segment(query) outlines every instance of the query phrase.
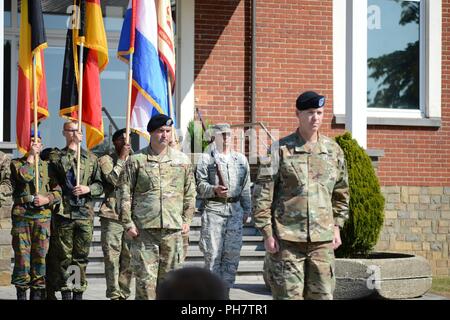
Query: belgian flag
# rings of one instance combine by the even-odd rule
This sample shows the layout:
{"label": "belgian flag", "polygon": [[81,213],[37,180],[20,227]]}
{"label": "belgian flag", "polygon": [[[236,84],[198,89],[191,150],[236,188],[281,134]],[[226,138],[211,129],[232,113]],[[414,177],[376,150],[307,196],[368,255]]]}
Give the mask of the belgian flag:
{"label": "belgian flag", "polygon": [[20,152],[25,153],[29,151],[30,144],[31,140],[30,136],[31,126],[34,120],[33,114],[34,110],[33,75],[32,67],[33,65],[33,57],[36,57],[36,80],[38,122],[48,117],[48,104],[43,49],[47,47],[47,42],[45,33],[41,2],[40,0],[21,0],[21,17],[20,28],[18,82],[17,107],[16,130],[17,137],[16,140],[17,146]]}
{"label": "belgian flag", "polygon": [[74,23],[67,33],[63,72],[60,106],[60,116],[73,120],[78,120],[78,103],[80,79],[79,61],[80,45],[84,45],[83,55],[82,104],[82,121],[86,127],[86,137],[87,147],[91,149],[103,141],[104,137],[102,114],[102,105],[100,81],[100,74],[105,68],[108,62],[108,51],[106,35],[104,27],[100,0],[74,0],[74,7],[76,11],[74,13]]}

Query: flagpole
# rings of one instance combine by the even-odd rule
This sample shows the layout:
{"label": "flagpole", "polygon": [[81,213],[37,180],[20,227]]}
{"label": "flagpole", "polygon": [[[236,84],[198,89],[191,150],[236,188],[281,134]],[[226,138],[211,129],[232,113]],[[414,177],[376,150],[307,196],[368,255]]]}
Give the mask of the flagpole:
{"label": "flagpole", "polygon": [[[34,129],[34,142],[37,143],[38,133],[38,116],[37,103],[36,72],[36,52],[33,56],[32,70],[33,76],[32,75],[33,83],[33,97]],[[40,193],[39,192],[39,155],[35,153],[34,157],[35,173],[35,186],[36,194]]]}
{"label": "flagpole", "polygon": [[[168,95],[169,105],[169,115],[172,119],[173,120],[175,115],[174,114],[172,98],[172,90],[171,79],[169,75],[169,71],[167,67],[166,71],[167,70]],[[175,147],[178,147],[178,139],[177,139],[175,130],[173,127],[172,132],[172,141]]]}
{"label": "flagpole", "polygon": [[[80,45],[79,64],[79,84],[78,107],[78,133],[81,134],[82,132],[82,109],[83,87],[83,70],[84,48],[84,44],[82,41]],[[79,180],[80,182],[81,150],[81,141],[79,141],[77,147],[77,164],[76,181],[76,185],[79,186],[80,185]]]}
{"label": "flagpole", "polygon": [[126,124],[126,144],[130,144],[130,128],[131,108],[131,101],[132,89],[133,69],[133,52],[130,53],[129,64],[129,68],[128,89],[128,99],[127,103]]}

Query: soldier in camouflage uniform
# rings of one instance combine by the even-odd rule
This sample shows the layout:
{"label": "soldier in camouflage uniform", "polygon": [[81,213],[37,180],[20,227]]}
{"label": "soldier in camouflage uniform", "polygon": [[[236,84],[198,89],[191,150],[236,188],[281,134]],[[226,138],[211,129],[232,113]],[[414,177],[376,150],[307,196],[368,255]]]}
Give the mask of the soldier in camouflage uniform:
{"label": "soldier in camouflage uniform", "polygon": [[131,149],[129,144],[125,144],[125,128],[115,132],[112,138],[115,149],[114,153],[100,157],[98,161],[101,172],[105,196],[105,200],[100,209],[101,235],[101,240],[105,266],[105,273],[107,290],[106,291],[106,297],[112,300],[127,299],[130,294],[130,285],[132,273],[130,263],[131,259],[130,246],[131,239],[126,234],[126,232],[119,218],[116,193],[120,182],[125,171],[124,168]]}
{"label": "soldier in camouflage uniform", "polygon": [[[93,222],[94,214],[92,198],[101,196],[103,192],[100,171],[98,167],[97,158],[93,153],[81,149],[80,162],[80,183],[76,182],[77,146],[82,140],[82,134],[78,133],[78,123],[70,121],[64,124],[63,133],[66,139],[66,147],[59,151],[51,152],[50,157],[51,163],[54,167],[63,192],[63,209],[55,214],[55,247],[59,268],[57,291],[61,291],[62,300],[71,300],[73,290],[73,300],[82,300],[82,296],[87,287],[86,272],[90,247],[93,235]],[[73,267],[68,266],[75,266],[75,284],[73,287],[68,281]]]}
{"label": "soldier in camouflage uniform", "polygon": [[296,103],[296,114],[300,124],[297,131],[279,141],[277,150],[272,152],[271,160],[263,161],[258,173],[257,184],[255,188],[255,210],[254,214],[255,224],[263,234],[265,247],[268,254],[266,267],[268,272],[267,276],[274,299],[332,299],[335,284],[334,269],[334,250],[341,244],[340,230],[348,216],[349,191],[347,171],[343,151],[334,141],[320,134],[319,129],[322,122],[325,98],[309,90],[299,96]]}
{"label": "soldier in camouflage uniform", "polygon": [[[218,124],[210,128],[215,141],[200,158],[196,170],[197,193],[204,202],[204,209],[202,216],[201,236],[199,246],[204,255],[205,266],[224,280],[229,290],[233,287],[239,263],[240,253],[242,245],[243,225],[250,215],[251,210],[250,173],[248,161],[243,154],[231,150],[231,130],[229,124]],[[219,164],[223,177],[225,186],[219,184],[217,173],[217,165]],[[218,164],[212,154],[212,148],[216,148]]]}
{"label": "soldier in camouflage uniform", "polygon": [[[11,201],[12,188],[10,178],[10,166],[11,160],[9,156],[4,153],[0,151],[0,210],[4,211],[10,209]],[[4,213],[0,213],[0,217],[1,219]],[[8,214],[9,217],[9,211]]]}
{"label": "soldier in camouflage uniform", "polygon": [[57,182],[55,174],[47,161],[39,161],[38,167],[39,177],[39,193],[36,192],[35,179],[35,156],[41,152],[42,147],[39,137],[36,143],[33,137],[30,150],[23,158],[14,159],[11,163],[11,180],[13,191],[12,230],[12,244],[14,251],[14,268],[11,283],[17,287],[17,300],[26,300],[26,290],[31,287],[30,300],[42,300],[45,296],[46,279],[45,281],[46,265],[45,260],[49,245],[50,225],[52,207],[61,202],[61,190]]}
{"label": "soldier in camouflage uniform", "polygon": [[136,300],[155,299],[156,288],[168,272],[178,267],[182,261],[183,251],[182,233],[186,234],[189,230],[195,207],[195,184],[190,159],[184,154],[168,146],[170,141],[173,122],[171,118],[161,114],[152,117],[148,124],[147,129],[151,136],[151,142],[147,149],[130,157],[130,164],[127,168],[127,183],[120,185],[121,212],[122,220],[129,234],[133,239],[131,246],[132,262],[132,269],[136,279]]}

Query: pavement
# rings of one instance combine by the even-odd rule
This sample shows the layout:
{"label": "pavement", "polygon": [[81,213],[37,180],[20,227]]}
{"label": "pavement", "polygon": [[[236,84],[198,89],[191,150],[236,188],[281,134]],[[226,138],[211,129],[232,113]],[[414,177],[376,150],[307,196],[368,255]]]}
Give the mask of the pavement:
{"label": "pavement", "polygon": [[[257,278],[255,279],[244,279],[236,283],[234,288],[231,289],[230,294],[230,300],[273,300],[270,291],[266,288],[263,280]],[[89,279],[89,285],[83,297],[86,300],[107,300],[105,295],[106,289],[105,279],[101,278],[96,278],[94,279]],[[16,291],[14,286],[0,286],[0,300],[16,300]],[[450,300],[449,298],[431,293],[424,294],[424,296],[407,300]],[[134,279],[131,284],[132,294],[130,299],[134,299]],[[57,293],[58,300],[61,298],[59,293]]]}

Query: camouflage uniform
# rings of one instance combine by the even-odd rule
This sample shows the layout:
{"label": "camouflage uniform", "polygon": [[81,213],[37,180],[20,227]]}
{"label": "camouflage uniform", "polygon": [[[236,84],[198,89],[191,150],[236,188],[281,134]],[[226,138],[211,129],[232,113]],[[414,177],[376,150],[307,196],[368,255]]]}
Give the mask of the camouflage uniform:
{"label": "camouflage uniform", "polygon": [[227,198],[217,198],[213,190],[218,184],[217,168],[214,159],[210,153],[204,153],[200,158],[196,168],[197,191],[200,198],[204,199],[204,209],[202,216],[201,236],[199,246],[204,255],[205,266],[224,280],[229,288],[233,287],[239,262],[243,231],[243,214],[251,215],[250,171],[247,159],[243,154],[232,151],[227,154],[219,154],[221,172],[228,188]]}
{"label": "camouflage uniform", "polygon": [[117,192],[120,180],[123,176],[126,161],[119,159],[117,153],[112,153],[114,154],[102,156],[98,161],[101,172],[105,196],[105,200],[100,209],[101,233],[101,240],[105,266],[106,286],[107,284],[106,297],[113,299],[127,299],[130,294],[130,285],[132,273],[130,263],[131,259],[130,246],[131,240],[126,234],[126,232],[122,224],[119,220],[116,192]]}
{"label": "camouflage uniform", "polygon": [[320,134],[318,140],[312,147],[308,146],[300,135],[296,132],[279,141],[279,151],[273,154],[271,160],[263,162],[259,169],[255,194],[255,224],[262,232],[265,239],[273,235],[279,240],[280,250],[274,254],[268,253],[267,262],[268,279],[275,299],[332,299],[335,281],[334,274],[334,252],[332,246],[335,225],[342,227],[348,216],[348,204],[349,200],[348,179],[344,155],[340,147],[332,140]]}
{"label": "camouflage uniform", "polygon": [[39,161],[39,194],[46,196],[50,199],[49,204],[41,207],[35,207],[33,203],[33,198],[36,193],[35,184],[35,165],[27,162],[27,156],[11,161],[11,181],[13,190],[12,231],[12,244],[14,251],[14,259],[15,263],[11,283],[18,288],[25,290],[29,288],[35,291],[45,289],[46,283],[45,279],[46,267],[45,260],[49,245],[50,227],[51,214],[53,206],[61,202],[61,189],[59,186],[54,172],[47,161]]}
{"label": "camouflage uniform", "polygon": [[127,230],[135,225],[139,231],[139,236],[133,239],[131,246],[132,262],[132,268],[136,278],[136,299],[154,299],[157,284],[162,281],[168,272],[178,267],[182,261],[183,251],[183,243],[181,234],[182,224],[190,225],[195,207],[195,184],[190,161],[186,155],[169,147],[167,153],[163,155],[156,155],[149,145],[147,149],[130,157],[130,165],[128,169],[128,183],[121,185],[120,190],[122,220]]}
{"label": "camouflage uniform", "polygon": [[4,218],[9,217],[11,211],[6,211],[11,208],[11,200],[12,188],[10,178],[11,173],[10,169],[10,165],[11,161],[10,157],[0,151],[0,211],[0,219]]}
{"label": "camouflage uniform", "polygon": [[[59,181],[62,187],[63,197],[63,208],[55,214],[55,242],[55,253],[57,257],[59,268],[59,277],[57,286],[57,290],[64,292],[72,291],[78,293],[84,292],[87,288],[86,269],[88,262],[88,257],[93,234],[93,220],[94,214],[92,198],[101,196],[103,192],[100,173],[98,169],[97,157],[92,153],[88,151],[82,150],[80,157],[81,164],[80,169],[80,185],[89,186],[90,190],[89,194],[78,197],[72,196],[72,189],[77,185],[76,181],[76,163],[77,159],[76,152],[66,147],[60,151],[55,151],[50,154],[50,160],[55,169]],[[80,285],[71,286],[67,282],[71,274],[68,268],[72,265],[79,267],[80,275]]]}

